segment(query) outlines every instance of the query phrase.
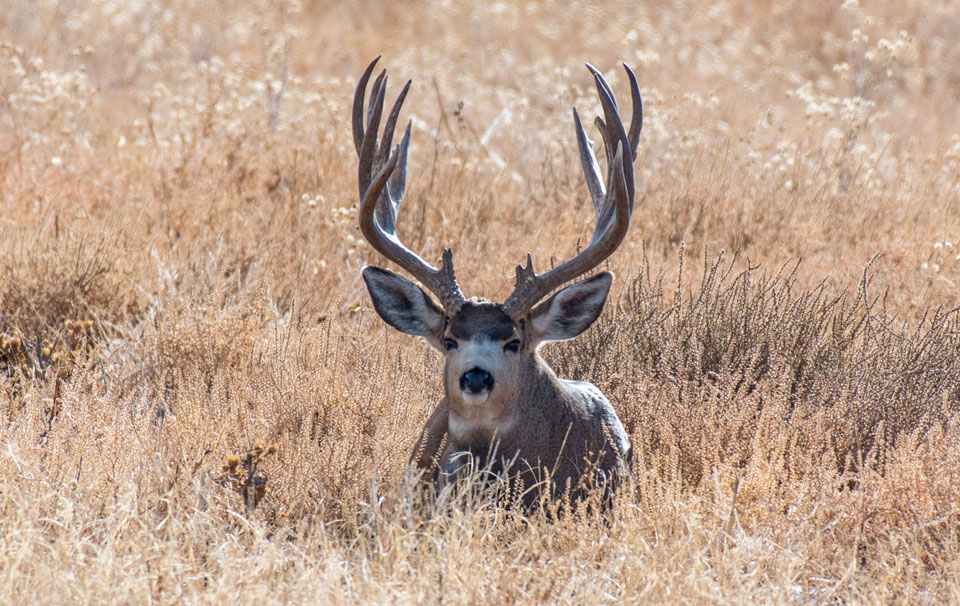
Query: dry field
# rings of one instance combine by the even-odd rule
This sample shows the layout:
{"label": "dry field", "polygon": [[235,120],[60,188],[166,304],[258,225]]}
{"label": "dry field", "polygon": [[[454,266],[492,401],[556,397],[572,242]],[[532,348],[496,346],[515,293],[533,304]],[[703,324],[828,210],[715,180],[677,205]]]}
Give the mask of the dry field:
{"label": "dry field", "polygon": [[[0,604],[279,604],[960,603],[960,6],[948,0],[910,3],[837,1],[527,3],[383,2],[4,0],[0,20]],[[501,299],[512,287],[513,268],[529,249],[540,266],[569,257],[592,231],[593,214],[576,153],[571,107],[590,117],[600,110],[584,60],[601,68],[624,104],[629,91],[619,61],[635,67],[644,95],[645,119],[637,167],[637,203],[629,238],[608,264],[618,275],[604,316],[586,335],[544,352],[562,376],[594,381],[614,403],[634,442],[636,475],[606,519],[575,511],[557,521],[496,508],[484,495],[445,495],[436,507],[417,506],[405,468],[408,452],[439,395],[440,355],[389,328],[373,312],[358,270],[384,261],[361,241],[357,221],[356,161],[348,122],[353,89],[368,60],[382,52],[391,76],[390,100],[407,78],[415,80],[403,114],[413,122],[410,176],[399,231],[429,260],[451,245],[466,294]]]}

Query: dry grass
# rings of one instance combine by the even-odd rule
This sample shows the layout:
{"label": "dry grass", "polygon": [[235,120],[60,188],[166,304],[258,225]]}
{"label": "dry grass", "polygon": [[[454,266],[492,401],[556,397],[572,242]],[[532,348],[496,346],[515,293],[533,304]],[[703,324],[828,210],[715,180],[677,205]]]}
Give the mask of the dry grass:
{"label": "dry grass", "polygon": [[[0,19],[0,603],[623,603],[939,603],[960,601],[960,242],[960,10],[951,2],[883,3],[825,2],[563,4],[504,2],[471,8],[450,2],[109,2],[13,0]],[[646,107],[633,229],[611,264],[619,279],[605,315],[586,336],[546,352],[560,373],[596,382],[614,402],[634,441],[637,474],[607,520],[574,513],[552,523],[499,509],[477,494],[444,495],[434,515],[414,506],[403,464],[439,392],[439,359],[422,344],[388,330],[373,313],[358,275],[363,264],[383,262],[358,239],[354,158],[347,119],[355,80],[370,58],[382,52],[394,82],[415,79],[406,111],[414,123],[411,175],[399,229],[430,259],[451,244],[466,293],[497,298],[509,292],[513,265],[530,249],[540,264],[569,256],[590,230],[591,210],[576,158],[570,107],[598,110],[583,60],[601,67],[622,96],[626,88],[616,61],[631,62],[640,77]]]}

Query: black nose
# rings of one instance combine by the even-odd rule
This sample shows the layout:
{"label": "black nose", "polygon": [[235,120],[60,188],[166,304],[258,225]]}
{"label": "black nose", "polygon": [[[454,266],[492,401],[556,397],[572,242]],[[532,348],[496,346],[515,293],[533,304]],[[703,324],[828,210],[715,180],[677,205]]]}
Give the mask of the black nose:
{"label": "black nose", "polygon": [[463,374],[460,379],[460,386],[462,390],[476,394],[485,390],[492,390],[494,379],[488,372],[478,367],[474,367]]}

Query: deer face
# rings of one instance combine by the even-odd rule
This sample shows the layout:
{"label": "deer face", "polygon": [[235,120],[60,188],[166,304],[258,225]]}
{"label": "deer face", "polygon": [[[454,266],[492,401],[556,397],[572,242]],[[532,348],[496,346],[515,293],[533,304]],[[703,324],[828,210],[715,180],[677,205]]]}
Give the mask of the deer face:
{"label": "deer face", "polygon": [[441,343],[445,356],[444,385],[448,397],[461,401],[467,407],[484,405],[495,392],[498,396],[515,384],[521,347],[521,335],[517,325],[498,305],[468,301],[453,315],[444,331]]}
{"label": "deer face", "polygon": [[516,320],[505,312],[502,305],[486,302],[467,301],[448,315],[419,287],[397,274],[375,267],[367,267],[362,274],[377,312],[385,322],[404,333],[424,337],[429,344],[445,355],[444,388],[452,407],[465,416],[490,418],[504,415],[516,399],[539,346],[545,342],[570,339],[580,334],[594,322],[601,312],[613,278],[611,273],[603,272],[587,280],[568,286],[531,311],[528,315]]}

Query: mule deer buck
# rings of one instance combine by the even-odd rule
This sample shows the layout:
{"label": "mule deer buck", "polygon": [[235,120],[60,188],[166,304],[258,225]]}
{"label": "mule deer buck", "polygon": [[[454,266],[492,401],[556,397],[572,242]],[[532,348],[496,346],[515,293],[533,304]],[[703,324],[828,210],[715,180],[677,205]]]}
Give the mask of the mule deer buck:
{"label": "mule deer buck", "polygon": [[633,110],[629,132],[624,128],[615,99],[604,77],[590,65],[604,114],[595,121],[603,139],[607,163],[605,180],[577,112],[573,114],[581,161],[597,218],[591,243],[575,257],[542,274],[535,273],[529,252],[525,266],[517,266],[515,291],[501,304],[464,298],[456,280],[451,249],[444,250],[440,267],[434,268],[400,241],[396,229],[397,213],[403,199],[411,128],[409,122],[399,144],[391,150],[399,113],[411,83],[407,81],[388,116],[378,145],[387,79],[385,69],[373,81],[368,108],[364,111],[367,85],[379,57],[369,65],[358,82],[353,105],[352,130],[359,161],[360,229],[373,248],[415,278],[436,297],[436,301],[411,281],[385,269],[369,266],[361,272],[376,311],[385,322],[405,334],[420,336],[445,356],[443,383],[445,395],[428,420],[410,462],[429,473],[438,489],[457,476],[470,459],[503,473],[508,461],[510,481],[519,479],[527,489],[523,499],[529,506],[548,493],[540,490],[549,483],[549,495],[571,494],[576,500],[597,486],[608,496],[631,467],[631,442],[609,400],[591,383],[559,378],[537,352],[541,344],[575,338],[600,316],[614,276],[608,270],[568,286],[540,302],[555,289],[593,270],[617,249],[627,233],[634,200],[633,165],[642,124],[642,106],[637,80],[629,67],[625,66],[631,89]]}

